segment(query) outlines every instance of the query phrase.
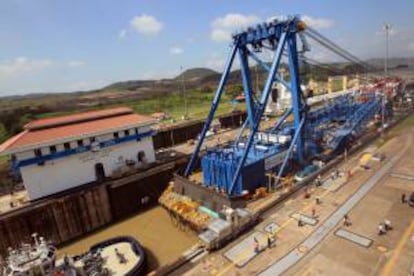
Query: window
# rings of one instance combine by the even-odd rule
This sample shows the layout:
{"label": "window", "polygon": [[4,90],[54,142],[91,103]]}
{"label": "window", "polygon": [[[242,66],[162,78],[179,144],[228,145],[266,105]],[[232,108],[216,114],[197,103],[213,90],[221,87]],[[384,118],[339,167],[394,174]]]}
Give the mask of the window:
{"label": "window", "polygon": [[[39,158],[42,157],[42,153],[40,149],[35,149],[34,152],[35,156]],[[39,166],[42,166],[46,163],[43,161],[41,161],[37,163]]]}
{"label": "window", "polygon": [[139,151],[137,155],[137,158],[138,162],[145,162],[145,152],[143,151]]}
{"label": "window", "polygon": [[66,150],[70,150],[71,149],[70,145],[71,144],[67,142],[65,143],[64,144],[64,149]]}
{"label": "window", "polygon": [[42,153],[40,149],[36,149],[35,148],[34,153],[36,157],[41,157],[42,155]]}
{"label": "window", "polygon": [[90,137],[89,139],[91,144],[95,142],[96,140],[96,138],[94,137]]}
{"label": "window", "polygon": [[119,138],[119,133],[118,132],[114,132],[113,135],[114,138],[117,139]]}
{"label": "window", "polygon": [[83,140],[79,139],[81,140],[77,140],[77,145],[80,147],[84,146],[83,145]]}
{"label": "window", "polygon": [[129,136],[130,133],[129,130],[125,130],[124,132],[125,136]]}
{"label": "window", "polygon": [[53,154],[57,152],[56,146],[50,146],[49,150],[50,148],[50,153]]}

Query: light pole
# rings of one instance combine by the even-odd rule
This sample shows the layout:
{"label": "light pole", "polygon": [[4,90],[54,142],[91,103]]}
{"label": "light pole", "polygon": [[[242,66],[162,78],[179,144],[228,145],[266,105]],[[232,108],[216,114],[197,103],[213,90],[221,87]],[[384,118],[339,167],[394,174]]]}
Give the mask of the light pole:
{"label": "light pole", "polygon": [[183,66],[180,66],[181,72],[181,78],[183,90],[183,95],[184,99],[185,109],[184,118],[185,120],[188,119],[188,105],[186,91],[185,81],[183,71]]}
{"label": "light pole", "polygon": [[[385,50],[384,69],[384,73],[386,79],[388,76],[388,66],[389,46],[389,32],[391,29],[391,25],[387,23],[384,24],[385,38]],[[384,135],[385,119],[385,101],[386,93],[385,95],[386,86],[386,82],[385,80],[382,96],[382,115],[381,113],[382,119],[382,126],[381,128],[382,132],[382,136]]]}
{"label": "light pole", "polygon": [[388,64],[389,46],[389,33],[391,29],[391,25],[385,22],[384,27],[386,39],[386,49],[384,63],[384,71],[386,77],[388,74]]}

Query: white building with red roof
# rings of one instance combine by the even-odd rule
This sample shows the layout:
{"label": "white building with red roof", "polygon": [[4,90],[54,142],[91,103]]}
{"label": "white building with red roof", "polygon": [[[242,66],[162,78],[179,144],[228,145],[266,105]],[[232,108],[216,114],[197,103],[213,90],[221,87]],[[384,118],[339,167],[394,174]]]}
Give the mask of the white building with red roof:
{"label": "white building with red roof", "polygon": [[51,118],[35,120],[25,125],[23,131],[0,145],[0,155],[11,155],[13,171],[20,173],[25,187],[31,200],[37,199],[88,183],[99,182],[110,176],[118,169],[127,165],[133,165],[137,166],[154,162],[155,158],[152,139],[154,132],[151,127],[157,122],[153,118],[136,114],[130,108],[120,107]]}

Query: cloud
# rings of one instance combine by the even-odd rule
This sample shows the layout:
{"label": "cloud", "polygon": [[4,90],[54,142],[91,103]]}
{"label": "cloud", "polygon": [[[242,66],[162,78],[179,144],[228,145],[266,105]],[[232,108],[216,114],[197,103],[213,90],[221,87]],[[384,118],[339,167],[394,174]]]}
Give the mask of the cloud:
{"label": "cloud", "polygon": [[[401,32],[395,29],[391,28],[388,33],[390,37],[398,36],[402,33]],[[383,28],[381,30],[377,30],[375,33],[375,35],[380,36],[385,36],[386,32]]]}
{"label": "cloud", "polygon": [[0,62],[0,76],[15,76],[27,73],[38,71],[45,69],[53,64],[53,61],[49,59],[30,59],[26,57],[17,57],[16,59]]}
{"label": "cloud", "polygon": [[73,68],[81,67],[85,65],[85,62],[78,60],[71,60],[73,61],[70,61],[66,64],[70,67]]}
{"label": "cloud", "polygon": [[414,41],[408,44],[408,50],[412,51],[413,53],[414,51]]}
{"label": "cloud", "polygon": [[306,23],[306,24],[313,28],[318,29],[327,29],[333,27],[335,23],[333,20],[325,18],[321,18],[313,17],[306,15],[305,15],[300,18]]}
{"label": "cloud", "polygon": [[260,21],[260,18],[254,14],[246,15],[234,13],[229,13],[222,17],[219,17],[213,20],[212,25],[211,23],[212,28],[211,35],[210,34],[212,40],[218,42],[223,42],[231,40],[231,34],[238,29],[241,29],[251,25]]}
{"label": "cloud", "polygon": [[125,29],[124,29],[120,31],[118,35],[119,40],[120,39],[124,39],[125,38],[127,34],[127,30]]}
{"label": "cloud", "polygon": [[231,31],[229,30],[217,29],[213,29],[211,33],[211,38],[213,41],[220,42],[225,42],[230,40],[231,38]]}
{"label": "cloud", "polygon": [[144,35],[154,35],[158,33],[162,30],[163,26],[163,24],[154,17],[149,15],[143,14],[142,15],[133,17],[131,21],[130,22],[130,27],[134,30]]}
{"label": "cloud", "polygon": [[172,55],[179,55],[183,53],[185,51],[182,48],[178,47],[172,47],[169,49],[169,53]]}
{"label": "cloud", "polygon": [[213,22],[212,24],[213,28],[222,28],[226,29],[231,28],[235,28],[239,27],[240,28],[248,26],[259,21],[261,19],[257,16],[252,14],[253,15],[246,15],[240,14],[230,13],[222,17],[216,18]]}
{"label": "cloud", "polygon": [[212,53],[214,54],[211,54],[206,63],[205,66],[214,70],[219,71],[221,72],[223,69],[226,61],[223,55],[220,55],[216,53]]}

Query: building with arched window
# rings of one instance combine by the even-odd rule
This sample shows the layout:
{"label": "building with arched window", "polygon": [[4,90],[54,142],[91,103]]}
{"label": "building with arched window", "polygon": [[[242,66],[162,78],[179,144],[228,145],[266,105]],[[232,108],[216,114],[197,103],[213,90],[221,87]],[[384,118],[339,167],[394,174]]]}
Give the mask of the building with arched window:
{"label": "building with arched window", "polygon": [[37,199],[88,183],[103,181],[124,165],[136,165],[152,163],[155,159],[152,137],[155,133],[151,127],[157,121],[153,118],[136,114],[129,108],[116,108],[75,114],[66,116],[35,120],[25,125],[23,131],[0,145],[0,155],[11,155],[13,173],[20,176],[31,200]]}

